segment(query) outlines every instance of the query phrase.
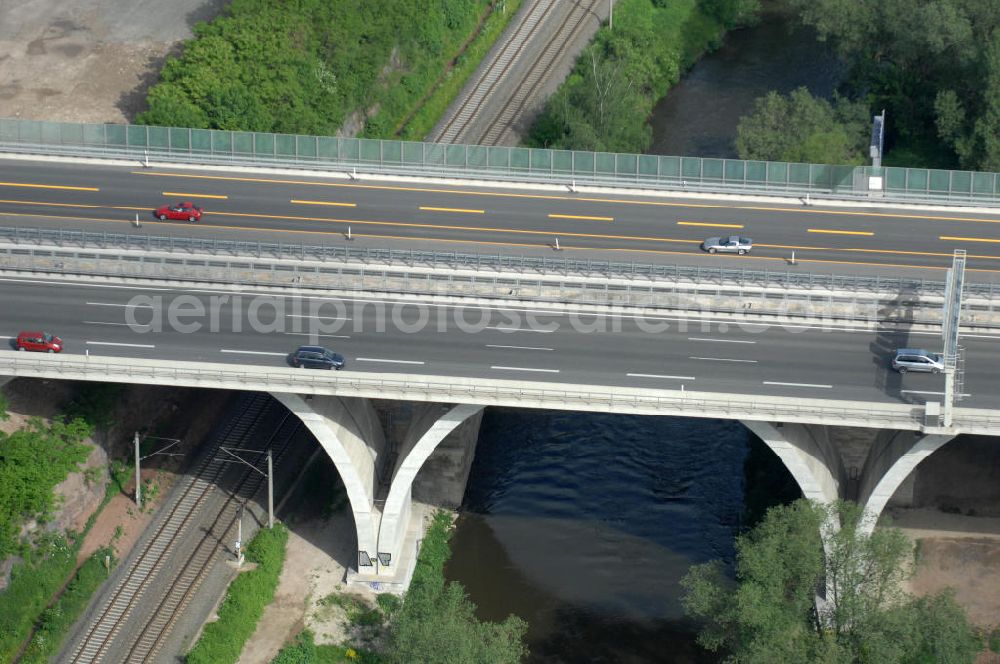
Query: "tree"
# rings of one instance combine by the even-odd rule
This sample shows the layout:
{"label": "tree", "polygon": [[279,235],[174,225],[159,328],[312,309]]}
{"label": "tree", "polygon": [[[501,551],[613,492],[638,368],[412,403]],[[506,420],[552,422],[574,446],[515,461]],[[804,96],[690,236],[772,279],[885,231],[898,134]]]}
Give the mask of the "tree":
{"label": "tree", "polygon": [[410,664],[414,662],[425,664],[517,664],[527,652],[522,642],[526,624],[517,616],[510,616],[501,623],[481,622],[474,615],[475,607],[466,596],[460,584],[450,583],[430,592],[408,592],[403,608],[393,624],[391,643],[387,660],[391,664]]}
{"label": "tree", "polygon": [[821,98],[813,97],[806,88],[800,87],[786,96],[773,91],[756,100],[753,113],[741,119],[737,129],[736,149],[741,159],[831,164],[863,164],[869,136],[866,106],[837,96],[832,104]]}
{"label": "tree", "polygon": [[[850,502],[824,506],[801,499],[790,505],[772,508],[757,527],[736,539],[735,579],[730,578],[720,560],[694,566],[683,579],[685,612],[705,624],[697,640],[711,651],[725,650],[730,653],[729,661],[750,664],[827,662],[833,664],[856,662],[914,664],[929,662],[948,664],[973,661],[979,646],[967,619],[949,592],[922,598],[909,597],[900,586],[913,564],[913,547],[899,529],[881,527],[868,536],[859,532],[861,509]],[[826,601],[817,600],[817,591],[826,590]]]}
{"label": "tree", "polygon": [[1000,161],[1000,142],[996,142],[998,116],[991,93],[991,72],[996,70],[992,45],[1000,28],[1000,0],[924,0],[918,3],[907,0],[785,0],[805,24],[815,29],[821,41],[830,41],[847,64],[850,75],[844,86],[857,98],[865,98],[875,112],[885,107],[890,118],[888,143],[900,142],[908,148],[931,144],[932,150],[923,149],[927,166],[949,166],[956,155],[964,169],[997,169]]}
{"label": "tree", "polygon": [[411,583],[400,609],[393,611],[386,660],[390,664],[518,664],[528,652],[523,642],[527,626],[522,619],[512,615],[501,623],[481,622],[475,616],[475,606],[468,598],[461,584],[444,582],[443,567],[451,553],[447,542],[451,532],[451,516],[444,512],[437,512],[423,541]]}

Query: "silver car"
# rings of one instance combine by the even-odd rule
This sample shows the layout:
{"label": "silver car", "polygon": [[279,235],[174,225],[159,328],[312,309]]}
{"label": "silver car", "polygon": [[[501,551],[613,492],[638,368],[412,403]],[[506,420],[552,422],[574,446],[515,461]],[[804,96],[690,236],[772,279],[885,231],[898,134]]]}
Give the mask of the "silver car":
{"label": "silver car", "polygon": [[736,253],[740,255],[748,253],[752,250],[752,239],[748,237],[734,235],[726,237],[714,237],[706,239],[702,244],[701,248],[709,253]]}
{"label": "silver car", "polygon": [[903,348],[897,349],[892,360],[892,368],[902,374],[908,371],[923,372],[938,374],[944,370],[944,359],[942,355],[922,349]]}

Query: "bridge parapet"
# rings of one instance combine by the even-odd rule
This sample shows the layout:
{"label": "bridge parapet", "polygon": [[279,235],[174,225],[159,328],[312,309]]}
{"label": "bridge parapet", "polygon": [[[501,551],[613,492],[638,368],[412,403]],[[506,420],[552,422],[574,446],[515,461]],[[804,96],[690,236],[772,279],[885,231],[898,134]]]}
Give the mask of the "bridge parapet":
{"label": "bridge parapet", "polygon": [[0,359],[0,376],[10,376],[282,392],[481,405],[657,415],[665,415],[811,424],[824,424],[945,433],[995,434],[1000,431],[1000,410],[959,408],[955,410],[954,425],[946,430],[935,416],[928,421],[926,405],[799,398],[594,385],[584,385],[446,376],[303,371],[290,368],[142,359],[102,358],[66,354],[29,357],[12,353]]}
{"label": "bridge parapet", "polygon": [[[302,246],[253,251],[250,243],[221,243],[163,237],[28,231],[0,228],[0,270],[72,278],[146,280],[167,280],[180,283],[246,286],[305,294],[311,291],[396,294],[414,297],[471,298],[584,308],[598,313],[613,309],[620,313],[667,311],[696,315],[723,315],[742,322],[774,322],[774,317],[813,324],[873,324],[897,323],[937,329],[941,325],[944,284],[919,280],[857,278],[832,275],[796,275],[785,279],[781,273],[675,267],[675,272],[653,276],[640,269],[639,274],[549,273],[505,267],[455,263],[450,266],[430,259],[421,265],[400,261],[367,262],[355,256],[323,254],[322,248]],[[1000,328],[1000,289],[991,284],[971,285],[962,313],[963,327]]]}

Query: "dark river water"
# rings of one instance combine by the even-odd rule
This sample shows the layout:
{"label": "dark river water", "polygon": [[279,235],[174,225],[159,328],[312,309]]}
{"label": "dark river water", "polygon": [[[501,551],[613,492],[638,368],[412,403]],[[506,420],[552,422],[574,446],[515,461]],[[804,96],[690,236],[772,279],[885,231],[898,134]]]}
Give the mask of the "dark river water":
{"label": "dark river water", "polygon": [[[623,664],[713,662],[720,658],[701,651],[694,641],[694,627],[682,617],[680,580],[691,564],[719,557],[732,562],[734,538],[751,503],[753,511],[795,497],[786,471],[738,422],[539,411],[491,410],[486,414],[446,574],[464,585],[483,619],[499,620],[513,612],[529,622],[530,663],[590,662]],[[732,157],[738,119],[752,109],[754,99],[772,89],[787,92],[803,84],[815,95],[831,96],[842,73],[835,57],[806,30],[790,31],[788,17],[770,11],[759,26],[730,34],[723,48],[704,58],[654,111],[654,154]]]}
{"label": "dark river water", "polygon": [[763,14],[760,24],[752,28],[731,32],[722,47],[701,60],[655,107],[652,115],[653,141],[649,154],[736,158],[734,142],[739,118],[752,112],[755,99],[772,90],[787,93],[800,86],[806,86],[814,96],[831,97],[843,75],[843,69],[832,50],[816,41],[814,31],[798,26],[791,16],[772,6]]}
{"label": "dark river water", "polygon": [[498,620],[513,612],[529,622],[530,662],[708,662],[716,659],[698,651],[691,626],[682,617],[680,580],[691,564],[714,558],[733,559],[733,539],[742,518],[744,503],[744,463],[749,447],[749,432],[736,421],[498,409],[486,412],[463,508],[452,542],[453,553],[446,576],[463,584],[485,619]]}

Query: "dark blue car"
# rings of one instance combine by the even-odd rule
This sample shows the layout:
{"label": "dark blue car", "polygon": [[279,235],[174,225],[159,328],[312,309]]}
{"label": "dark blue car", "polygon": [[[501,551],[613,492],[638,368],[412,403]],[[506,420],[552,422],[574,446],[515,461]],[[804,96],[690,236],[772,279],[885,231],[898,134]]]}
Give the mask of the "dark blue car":
{"label": "dark blue car", "polygon": [[330,369],[341,370],[345,365],[345,358],[341,355],[321,346],[301,346],[296,351],[289,355],[289,364],[294,367],[303,368]]}

